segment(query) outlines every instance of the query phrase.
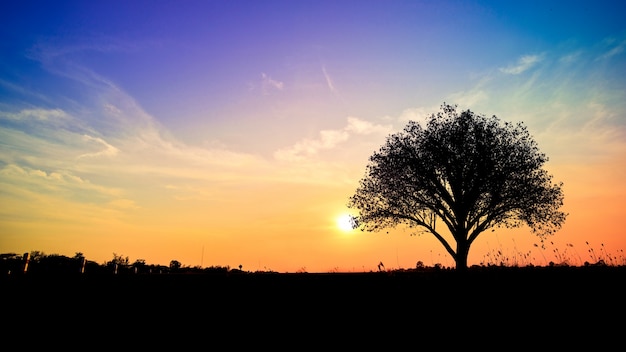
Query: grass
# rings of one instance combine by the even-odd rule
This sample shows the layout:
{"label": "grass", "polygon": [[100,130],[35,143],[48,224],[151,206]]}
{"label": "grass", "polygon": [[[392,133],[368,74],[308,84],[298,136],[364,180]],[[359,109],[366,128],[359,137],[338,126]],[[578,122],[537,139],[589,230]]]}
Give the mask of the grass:
{"label": "grass", "polygon": [[626,257],[622,249],[613,254],[607,251],[602,242],[599,250],[594,249],[587,240],[585,243],[586,247],[582,256],[577,248],[571,243],[566,243],[564,249],[559,247],[552,241],[541,240],[539,243],[535,243],[532,250],[525,252],[519,251],[515,245],[512,253],[501,249],[495,249],[490,251],[485,254],[480,264],[483,266],[506,266],[510,267],[531,266],[586,266],[593,265],[622,266],[626,266]]}

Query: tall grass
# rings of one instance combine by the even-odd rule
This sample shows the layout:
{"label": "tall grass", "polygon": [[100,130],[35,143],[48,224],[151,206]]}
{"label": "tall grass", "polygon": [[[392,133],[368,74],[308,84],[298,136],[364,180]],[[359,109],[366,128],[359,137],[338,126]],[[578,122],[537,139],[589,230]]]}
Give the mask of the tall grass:
{"label": "tall grass", "polygon": [[552,266],[556,265],[565,266],[584,266],[593,265],[626,266],[626,258],[623,248],[614,253],[608,252],[602,242],[598,250],[592,247],[588,241],[585,242],[586,247],[582,255],[572,243],[566,243],[564,248],[560,248],[552,241],[546,241],[542,239],[537,243],[533,244],[533,248],[525,252],[519,251],[515,245],[512,252],[501,249],[503,248],[491,249],[484,255],[480,265],[485,266],[507,266],[511,267],[530,266]]}

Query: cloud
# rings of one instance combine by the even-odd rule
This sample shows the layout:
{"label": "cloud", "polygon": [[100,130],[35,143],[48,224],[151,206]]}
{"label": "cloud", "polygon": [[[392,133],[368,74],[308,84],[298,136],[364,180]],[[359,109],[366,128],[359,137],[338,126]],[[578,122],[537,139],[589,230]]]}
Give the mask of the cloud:
{"label": "cloud", "polygon": [[611,47],[601,55],[598,58],[598,60],[603,60],[608,59],[619,54],[623,52],[625,47],[626,47],[626,40],[618,42],[616,45],[613,40],[609,40],[609,45],[613,47]]}
{"label": "cloud", "polygon": [[42,94],[25,88],[19,85],[12,83],[0,78],[0,85],[6,89],[17,93],[24,96],[35,98],[48,104],[52,104],[52,102],[49,98]]}
{"label": "cloud", "polygon": [[368,121],[363,120],[355,117],[348,117],[347,120],[348,124],[344,129],[345,131],[360,135],[367,135],[376,133],[381,134],[385,134],[389,133],[393,128],[389,125],[382,125],[374,124]]}
{"label": "cloud", "polygon": [[114,188],[104,187],[100,185],[94,184],[66,170],[45,171],[45,170],[19,166],[14,164],[7,164],[0,171],[0,182],[10,185],[13,187],[31,191],[36,194],[41,193],[57,194],[66,197],[85,199],[90,201],[96,198],[106,198],[117,197],[121,195],[121,190]]}
{"label": "cloud", "polygon": [[324,65],[322,68],[322,71],[326,80],[327,85],[329,89],[332,93],[337,93],[337,91],[329,74],[328,74],[326,69]]}
{"label": "cloud", "polygon": [[98,227],[100,223],[110,225],[127,215],[128,211],[138,209],[133,200],[125,198],[125,191],[120,188],[102,186],[91,182],[66,170],[45,171],[41,169],[25,167],[9,163],[0,169],[0,202],[9,206],[0,207],[0,216],[10,222],[28,224],[28,226],[40,226],[51,232],[54,227],[59,224],[74,226],[81,224],[90,228]]}
{"label": "cloud", "polygon": [[[5,166],[0,173],[0,182],[13,192],[14,202],[21,198],[25,203],[44,196],[61,200],[66,204],[85,204],[90,196],[100,206],[111,208],[134,208],[130,202],[143,203],[143,187],[158,188],[165,184],[196,182],[214,185],[245,180],[275,177],[275,173],[265,160],[257,156],[230,150],[224,147],[201,147],[191,146],[177,140],[152,116],[144,111],[142,107],[130,96],[111,82],[96,75],[78,77],[71,72],[75,67],[66,65],[64,77],[76,77],[79,83],[84,83],[85,94],[95,98],[79,106],[73,106],[74,113],[60,108],[52,109],[35,108],[12,112],[0,112],[0,167]],[[130,195],[130,199],[118,201],[118,195],[107,195],[107,190],[122,190]],[[88,78],[95,82],[84,82]]]}
{"label": "cloud", "polygon": [[272,79],[271,77],[264,73],[261,73],[262,82],[261,83],[262,90],[263,94],[270,94],[272,90],[276,90],[280,91],[283,90],[284,84],[283,82]]}
{"label": "cloud", "polygon": [[320,131],[320,135],[318,139],[305,139],[288,148],[278,150],[274,153],[274,157],[279,160],[286,161],[295,161],[302,160],[308,157],[316,154],[321,150],[325,150],[334,148],[338,144],[349,139],[349,133],[341,130],[324,130]]}
{"label": "cloud", "polygon": [[75,119],[68,113],[60,109],[28,109],[13,113],[0,112],[0,155],[0,159],[6,163],[17,163],[41,167],[48,169],[64,168],[61,164],[72,163],[79,154],[85,153],[85,148],[92,148],[91,142],[86,141],[81,134],[90,134],[81,121]]}
{"label": "cloud", "polygon": [[37,42],[29,52],[29,57],[41,61],[49,61],[59,57],[67,57],[75,53],[96,52],[100,53],[123,52],[131,52],[136,51],[144,47],[154,46],[155,43],[144,42],[140,44],[135,41],[131,42],[108,36],[90,36],[80,38],[74,37],[74,44],[69,45],[65,43],[66,38],[58,37],[47,37],[45,41]]}
{"label": "cloud", "polygon": [[353,135],[385,134],[390,132],[393,128],[389,125],[379,125],[354,117],[347,117],[347,124],[344,128],[337,130],[320,130],[318,139],[312,139],[306,138],[298,142],[293,146],[277,150],[274,154],[275,159],[282,161],[299,161],[318,154],[321,150],[329,150],[334,148],[338,145],[347,141]]}
{"label": "cloud", "polygon": [[[525,124],[547,154],[561,160],[571,159],[582,164],[621,153],[626,147],[626,104],[623,99],[626,88],[624,81],[617,78],[622,70],[622,65],[597,64],[599,58],[621,57],[626,41],[612,40],[585,46],[574,47],[570,45],[558,47],[544,54],[524,57],[516,64],[500,70],[509,74],[492,74],[495,70],[487,70],[484,77],[478,77],[475,85],[460,93],[453,94],[450,103],[472,103],[468,107],[473,111],[489,115],[493,114],[505,120],[514,122],[519,121]],[[532,73],[522,77],[514,75],[533,68]]]}
{"label": "cloud", "polygon": [[484,90],[479,87],[477,87],[468,91],[460,92],[455,93],[450,96],[450,100],[461,107],[471,107],[475,106],[479,103],[486,101],[489,97],[489,94]]}
{"label": "cloud", "polygon": [[39,108],[35,109],[25,109],[20,111],[16,113],[0,112],[0,118],[11,120],[19,121],[30,120],[45,121],[62,120],[66,120],[70,117],[66,112],[61,109],[44,109]]}
{"label": "cloud", "polygon": [[[177,140],[131,96],[110,80],[91,70],[77,64],[62,64],[52,59],[47,68],[58,75],[72,79],[83,85],[86,95],[94,97],[93,104],[84,104],[76,108],[77,113],[71,114],[59,109],[51,110],[35,109],[22,111],[12,118],[38,117],[38,121],[65,118],[68,122],[61,128],[52,129],[39,123],[36,127],[41,131],[35,134],[21,126],[14,128],[24,133],[11,138],[16,145],[28,145],[29,154],[40,155],[38,163],[49,161],[48,168],[60,168],[120,175],[132,173],[147,173],[164,177],[188,178],[215,177],[233,177],[232,171],[225,174],[220,170],[229,170],[262,164],[257,157],[244,153],[233,152],[223,148],[203,148],[190,146]],[[88,50],[104,51],[133,50],[133,48],[116,43],[112,45],[61,48],[47,47],[38,51],[41,57],[61,58],[70,53]],[[262,73],[264,92],[283,89],[284,84]],[[102,158],[118,156],[114,165]],[[53,150],[58,157],[51,158],[47,150]]]}
{"label": "cloud", "polygon": [[405,124],[410,121],[415,121],[421,123],[425,123],[431,115],[440,111],[440,105],[434,105],[430,107],[417,107],[407,108],[402,111],[397,117],[388,116],[387,119],[391,121],[396,121],[404,125]]}
{"label": "cloud", "polygon": [[516,64],[509,66],[505,68],[500,68],[500,71],[504,73],[509,74],[515,75],[520,74],[529,69],[542,60],[542,55],[525,55],[520,58]]}
{"label": "cloud", "polygon": [[102,139],[97,137],[93,137],[88,135],[83,135],[83,140],[89,142],[93,142],[97,145],[104,148],[96,152],[90,153],[85,153],[78,156],[78,159],[82,158],[86,158],[104,156],[114,156],[119,153],[119,149],[111,145]]}
{"label": "cloud", "polygon": [[573,63],[579,60],[582,54],[582,51],[575,51],[577,52],[570,53],[560,57],[558,61],[564,64],[568,64]]}

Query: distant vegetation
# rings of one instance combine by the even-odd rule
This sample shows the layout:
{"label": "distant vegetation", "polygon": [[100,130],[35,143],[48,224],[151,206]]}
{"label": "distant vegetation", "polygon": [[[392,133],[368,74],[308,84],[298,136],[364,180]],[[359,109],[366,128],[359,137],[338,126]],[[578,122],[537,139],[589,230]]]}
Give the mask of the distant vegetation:
{"label": "distant vegetation", "polygon": [[[129,257],[114,253],[111,260],[103,263],[87,260],[83,254],[78,251],[73,257],[57,254],[46,254],[40,251],[33,251],[25,254],[9,253],[0,254],[0,275],[15,275],[27,273],[38,274],[70,274],[74,273],[107,274],[168,274],[173,273],[194,274],[198,273],[227,274],[246,273],[241,265],[237,268],[232,268],[228,266],[187,266],[177,260],[171,260],[169,266],[158,264],[148,264],[142,259],[136,259],[132,263]],[[613,253],[609,253],[602,244],[599,250],[592,248],[586,241],[587,248],[581,253],[571,244],[567,244],[565,249],[558,249],[553,242],[534,244],[540,251],[540,257],[530,251],[526,252],[511,252],[500,249],[493,250],[485,255],[480,264],[471,268],[508,267],[516,267],[555,266],[562,267],[595,266],[618,267],[626,266],[626,257],[623,250]],[[422,261],[417,261],[415,267],[404,269],[386,269],[382,263],[378,265],[378,271],[394,272],[399,271],[425,271],[454,270],[437,262],[429,267]],[[276,273],[270,269],[265,271],[255,271],[255,273]],[[306,269],[300,269],[296,273],[306,273]],[[539,261],[546,265],[538,265]]]}
{"label": "distant vegetation", "polygon": [[57,274],[80,273],[105,274],[156,274],[179,273],[224,273],[234,271],[228,267],[212,266],[203,268],[198,266],[191,267],[185,266],[177,260],[170,261],[169,266],[157,264],[148,264],[142,259],[138,259],[131,263],[130,258],[113,253],[113,259],[102,264],[86,259],[82,253],[78,252],[72,257],[56,254],[49,255],[39,251],[34,251],[29,253],[22,254],[10,253],[0,254],[0,269],[2,273],[8,275],[25,273],[40,274]]}

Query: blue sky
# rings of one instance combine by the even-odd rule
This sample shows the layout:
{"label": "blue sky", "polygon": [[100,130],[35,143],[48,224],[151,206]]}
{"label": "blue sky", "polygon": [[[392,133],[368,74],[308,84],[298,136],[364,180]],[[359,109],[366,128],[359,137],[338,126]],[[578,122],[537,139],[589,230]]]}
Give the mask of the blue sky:
{"label": "blue sky", "polygon": [[[384,143],[385,136],[401,129],[409,119],[422,119],[446,102],[509,121],[523,121],[550,159],[549,170],[565,184],[566,205],[571,215],[557,238],[559,243],[606,243],[615,252],[626,246],[623,230],[626,88],[624,4],[612,1],[527,2],[475,1],[24,1],[1,5],[0,55],[0,199],[0,252],[39,250],[70,255],[79,251],[99,261],[111,259],[114,252],[167,264],[171,258],[194,266],[200,247],[212,248],[213,264],[279,268],[283,270],[374,267],[382,256],[396,260],[397,247],[405,249],[398,266],[412,266],[416,260],[441,250],[437,244],[399,232],[392,242],[370,234],[341,234],[332,225],[364,171],[368,156]],[[473,259],[478,262],[500,240],[511,248],[508,234],[478,244]],[[532,250],[533,238],[524,243]]]}

